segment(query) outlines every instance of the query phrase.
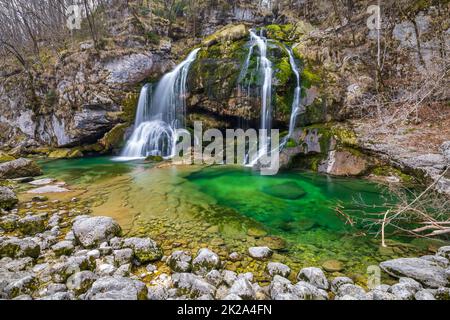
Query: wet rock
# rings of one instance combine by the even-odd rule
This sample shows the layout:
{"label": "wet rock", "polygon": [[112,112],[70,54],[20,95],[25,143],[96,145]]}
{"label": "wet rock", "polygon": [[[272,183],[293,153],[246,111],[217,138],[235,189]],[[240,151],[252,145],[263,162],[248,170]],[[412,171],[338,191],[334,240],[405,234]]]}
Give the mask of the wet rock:
{"label": "wet rock", "polygon": [[23,239],[13,238],[7,238],[4,240],[0,240],[0,258],[6,257],[15,258],[30,257],[35,259],[39,257],[40,253],[40,246],[34,241],[28,238]]}
{"label": "wet rock", "polygon": [[322,289],[326,290],[329,288],[329,284],[327,279],[325,275],[321,269],[313,267],[308,267],[310,268],[305,268],[300,271],[297,277],[297,278],[300,282],[302,280],[307,282],[320,289]]}
{"label": "wet rock", "polygon": [[4,187],[0,187],[0,209],[9,210],[13,208],[18,202],[18,199],[16,195],[11,189]]}
{"label": "wet rock", "polygon": [[82,272],[75,273],[69,280],[67,284],[67,287],[74,292],[77,296],[85,293],[90,289],[92,285],[98,278],[93,272],[89,271],[80,271]]}
{"label": "wet rock", "polygon": [[181,297],[181,295],[185,295],[189,297],[194,299],[200,297],[204,295],[209,295],[214,296],[215,294],[216,288],[207,282],[202,278],[196,275],[188,273],[177,273],[172,276],[173,286],[178,289],[178,293]]}
{"label": "wet rock", "polygon": [[32,177],[42,175],[42,171],[37,164],[33,161],[28,159],[21,158],[19,159],[3,163],[0,164],[0,179],[12,179],[24,177]]}
{"label": "wet rock", "polygon": [[266,247],[250,247],[248,251],[250,256],[255,259],[259,260],[263,260],[268,259],[273,255],[273,251],[270,248]]}
{"label": "wet rock", "polygon": [[199,250],[197,255],[195,259],[194,259],[192,263],[193,269],[194,272],[198,274],[205,274],[210,271],[214,269],[219,269],[221,265],[219,256],[215,253],[208,249],[204,248],[203,248]]}
{"label": "wet rock", "polygon": [[447,285],[448,281],[445,274],[445,269],[433,262],[418,258],[403,258],[386,261],[381,263],[380,266],[383,270],[392,276],[397,278],[406,277],[414,279],[428,287],[435,288]]}
{"label": "wet rock", "polygon": [[137,280],[132,280],[127,278],[121,277],[105,277],[99,279],[94,282],[92,286],[88,291],[85,297],[86,300],[146,300],[148,291],[144,283]]}
{"label": "wet rock", "polygon": [[66,240],[58,243],[51,247],[56,256],[63,256],[61,255],[69,256],[73,253],[74,249],[74,246],[72,241],[68,241]]}
{"label": "wet rock", "polygon": [[139,262],[143,264],[159,260],[163,257],[163,253],[161,249],[156,242],[149,238],[128,238],[123,240],[123,248],[131,248],[134,252],[134,256]]}
{"label": "wet rock", "polygon": [[337,293],[338,292],[340,287],[345,284],[354,284],[353,280],[347,277],[337,277],[331,281],[331,290],[333,293]]}
{"label": "wet rock", "polygon": [[32,199],[33,202],[45,202],[49,200],[49,198],[45,196],[34,196]]}
{"label": "wet rock", "polygon": [[78,219],[74,222],[72,230],[77,241],[79,243],[86,248],[92,248],[97,246],[103,242],[108,241],[116,236],[120,236],[121,232],[121,228],[112,218],[106,217],[85,217]]}
{"label": "wet rock", "polygon": [[33,298],[29,295],[21,295],[17,297],[12,300],[28,301],[33,300]]}
{"label": "wet rock", "polygon": [[27,216],[19,220],[17,223],[18,228],[20,232],[24,235],[36,235],[37,233],[41,233],[46,230],[45,220],[43,216],[37,215],[39,216]]}
{"label": "wet rock", "polygon": [[271,277],[274,277],[276,275],[283,276],[281,277],[288,278],[291,272],[291,269],[286,265],[281,263],[271,262],[267,264],[267,271]]}
{"label": "wet rock", "polygon": [[244,300],[254,300],[256,297],[256,293],[253,288],[252,284],[247,279],[243,278],[238,278],[231,287],[229,292],[230,294],[234,294],[238,296]]}
{"label": "wet rock", "polygon": [[286,248],[286,244],[285,240],[282,239],[277,237],[269,236],[258,240],[257,244],[260,246],[269,248],[272,250],[282,250]]}

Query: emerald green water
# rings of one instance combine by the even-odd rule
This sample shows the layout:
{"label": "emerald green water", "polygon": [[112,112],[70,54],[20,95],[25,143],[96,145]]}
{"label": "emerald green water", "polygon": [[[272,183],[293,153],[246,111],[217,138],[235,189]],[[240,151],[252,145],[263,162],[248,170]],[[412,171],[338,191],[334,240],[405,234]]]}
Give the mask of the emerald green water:
{"label": "emerald green water", "polygon": [[[67,182],[71,188],[81,188],[86,190],[86,196],[94,200],[94,214],[111,215],[127,228],[127,235],[150,236],[161,243],[166,252],[182,248],[195,252],[198,248],[208,246],[215,250],[225,259],[233,250],[245,255],[250,246],[267,245],[276,249],[274,260],[285,262],[295,267],[318,266],[330,259],[341,261],[344,265],[343,274],[365,274],[366,267],[387,259],[427,253],[427,242],[389,237],[390,249],[380,248],[380,240],[368,232],[367,223],[368,214],[379,211],[389,194],[381,185],[362,179],[336,178],[304,172],[281,173],[275,176],[263,176],[246,168],[234,167],[163,166],[159,168],[154,165],[142,162],[123,163],[100,157],[72,160],[46,161],[41,163],[46,175]],[[236,271],[262,270],[263,266],[250,260],[231,262],[226,265]],[[343,207],[349,215],[349,220],[335,209]]]}

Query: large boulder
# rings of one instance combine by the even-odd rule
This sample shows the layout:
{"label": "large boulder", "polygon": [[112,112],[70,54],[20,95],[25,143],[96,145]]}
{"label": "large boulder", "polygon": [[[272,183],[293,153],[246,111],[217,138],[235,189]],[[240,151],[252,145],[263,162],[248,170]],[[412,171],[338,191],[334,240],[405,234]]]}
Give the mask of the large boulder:
{"label": "large boulder", "polygon": [[98,246],[102,243],[108,241],[117,236],[121,236],[121,228],[118,223],[109,217],[81,217],[74,222],[72,230],[74,234],[76,241],[84,247],[87,248],[92,248]]}
{"label": "large boulder", "polygon": [[105,277],[99,279],[93,283],[92,287],[87,291],[85,298],[87,300],[146,300],[148,291],[144,283],[140,281],[122,277]]}
{"label": "large boulder", "polygon": [[448,279],[446,278],[445,269],[440,266],[436,263],[428,260],[417,258],[402,258],[381,262],[380,267],[390,275],[397,278],[404,277],[411,278],[419,282],[428,287],[434,288],[445,287],[448,283]]}
{"label": "large boulder", "polygon": [[124,248],[129,248],[133,249],[135,258],[141,263],[147,263],[151,262],[156,261],[162,258],[163,253],[161,249],[156,242],[149,238],[128,238],[124,240],[123,245]]}
{"label": "large boulder", "polygon": [[355,153],[348,151],[344,150],[342,151],[332,151],[330,152],[327,160],[320,164],[319,168],[319,172],[328,174],[336,176],[357,176],[363,174],[367,170],[368,164],[366,160],[361,156]]}
{"label": "large boulder", "polygon": [[10,210],[11,209],[18,203],[18,199],[16,195],[11,189],[4,187],[0,187],[0,209]]}
{"label": "large boulder", "polygon": [[0,164],[0,179],[12,179],[24,177],[30,177],[42,175],[42,171],[38,165],[34,161],[23,158],[3,163]]}

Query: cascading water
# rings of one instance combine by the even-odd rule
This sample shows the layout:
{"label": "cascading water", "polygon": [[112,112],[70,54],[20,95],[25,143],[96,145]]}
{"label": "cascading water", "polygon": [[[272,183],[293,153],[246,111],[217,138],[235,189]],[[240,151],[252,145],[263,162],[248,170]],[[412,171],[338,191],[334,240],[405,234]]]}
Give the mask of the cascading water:
{"label": "cascading water", "polygon": [[289,128],[289,132],[287,136],[286,136],[281,144],[283,147],[292,136],[294,132],[297,120],[297,117],[301,114],[305,112],[303,105],[301,105],[301,81],[300,72],[296,62],[291,48],[286,48],[287,53],[288,51],[291,68],[294,73],[296,77],[296,87],[294,93],[294,97],[292,106],[291,113]]}
{"label": "cascading water", "polygon": [[[263,36],[262,32],[258,36],[254,31],[250,31],[251,41],[251,48],[244,67],[244,72],[246,73],[248,69],[248,64],[255,47],[258,47],[259,55],[257,70],[261,73],[263,80],[261,91],[261,129],[269,131],[272,126],[272,77],[273,73],[272,64],[267,55],[267,38]],[[267,153],[267,152],[270,147],[270,138],[266,135],[262,135],[259,144],[259,149],[257,157],[251,161],[247,158],[245,162],[252,166],[256,165],[261,156]]]}
{"label": "cascading water", "polygon": [[136,116],[135,129],[131,137],[128,141],[119,160],[127,160],[144,158],[151,155],[158,155],[168,158],[173,157],[175,149],[176,139],[175,130],[185,127],[186,109],[186,100],[187,92],[186,83],[189,70],[191,65],[195,60],[200,49],[196,49],[191,52],[187,58],[172,71],[164,76],[160,81],[153,93],[151,84],[144,86],[141,92]]}

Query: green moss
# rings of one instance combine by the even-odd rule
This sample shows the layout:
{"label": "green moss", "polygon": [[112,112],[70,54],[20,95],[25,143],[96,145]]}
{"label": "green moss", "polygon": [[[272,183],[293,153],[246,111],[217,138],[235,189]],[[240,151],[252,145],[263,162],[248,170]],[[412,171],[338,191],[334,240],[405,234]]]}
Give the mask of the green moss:
{"label": "green moss", "polygon": [[293,72],[288,57],[282,57],[276,65],[276,78],[278,79],[280,87],[281,86],[286,86],[291,79],[293,75]]}
{"label": "green moss", "polygon": [[415,183],[415,181],[414,177],[404,173],[400,170],[396,168],[386,165],[380,165],[382,166],[377,166],[372,169],[371,172],[374,175],[383,177],[394,176],[398,177],[403,183],[407,184],[411,184]]}
{"label": "green moss", "polygon": [[153,44],[158,45],[160,43],[160,39],[161,40],[159,35],[153,32],[147,32],[146,35],[146,37],[150,44]]}
{"label": "green moss", "polygon": [[99,144],[102,145],[105,151],[120,147],[124,140],[125,131],[129,126],[127,123],[125,124],[119,124],[115,126],[112,130],[105,134],[105,135],[100,141],[99,139]]}
{"label": "green moss", "polygon": [[8,162],[11,161],[15,160],[15,158],[7,154],[0,151],[0,163]]}
{"label": "green moss", "polygon": [[289,148],[294,148],[298,146],[298,144],[294,141],[296,140],[290,139],[289,139],[286,144],[286,147]]}
{"label": "green moss", "polygon": [[353,146],[357,146],[358,144],[356,133],[352,130],[341,126],[333,126],[331,129],[333,134],[336,138],[342,145],[351,147]]}
{"label": "green moss", "polygon": [[139,93],[135,92],[132,92],[127,94],[125,98],[122,102],[122,109],[123,113],[121,117],[122,120],[130,124],[134,122],[137,107],[139,98]]}

